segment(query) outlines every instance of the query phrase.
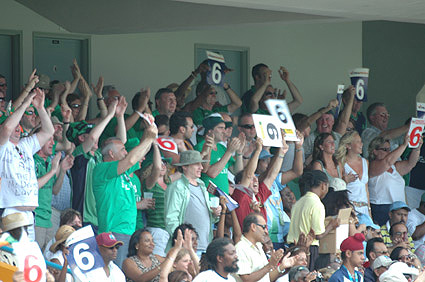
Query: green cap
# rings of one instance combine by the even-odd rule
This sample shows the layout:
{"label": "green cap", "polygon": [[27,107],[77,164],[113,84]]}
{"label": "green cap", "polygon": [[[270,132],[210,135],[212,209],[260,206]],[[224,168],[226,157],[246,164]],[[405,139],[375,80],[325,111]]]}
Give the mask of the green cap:
{"label": "green cap", "polygon": [[77,143],[77,137],[83,134],[88,133],[93,129],[95,125],[94,124],[90,124],[85,121],[78,121],[80,122],[75,122],[70,124],[66,134],[66,136],[70,142]]}

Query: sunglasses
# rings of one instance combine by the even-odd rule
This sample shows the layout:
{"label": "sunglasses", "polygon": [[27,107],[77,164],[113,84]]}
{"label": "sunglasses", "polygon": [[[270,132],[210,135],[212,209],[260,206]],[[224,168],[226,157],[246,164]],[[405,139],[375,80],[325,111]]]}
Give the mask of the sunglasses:
{"label": "sunglasses", "polygon": [[106,247],[111,250],[116,249],[118,250],[120,247],[119,245],[116,245],[111,247]]}
{"label": "sunglasses", "polygon": [[267,96],[276,96],[275,93],[271,92],[265,92],[264,95]]}
{"label": "sunglasses", "polygon": [[225,122],[225,127],[226,129],[232,127],[233,125],[233,123],[231,122]]}
{"label": "sunglasses", "polygon": [[0,87],[6,87],[7,85],[7,83],[2,83],[4,84],[0,84]]}
{"label": "sunglasses", "polygon": [[31,115],[35,114],[35,112],[31,110],[27,111],[25,111],[26,116],[27,115]]}
{"label": "sunglasses", "polygon": [[252,129],[256,127],[252,124],[247,124],[239,126],[245,129]]}
{"label": "sunglasses", "polygon": [[256,225],[260,227],[264,230],[266,230],[267,226],[266,224],[262,225],[262,224],[255,223]]}
{"label": "sunglasses", "polygon": [[73,104],[72,103],[71,108],[78,108],[82,106],[79,104]]}
{"label": "sunglasses", "polygon": [[0,97],[0,102],[7,100],[5,98],[5,97]]}

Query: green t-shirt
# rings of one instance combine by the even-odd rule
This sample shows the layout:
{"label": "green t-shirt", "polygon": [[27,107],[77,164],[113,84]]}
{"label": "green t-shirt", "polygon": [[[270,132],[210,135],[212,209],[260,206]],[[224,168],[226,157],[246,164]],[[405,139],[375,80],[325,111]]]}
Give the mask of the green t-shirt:
{"label": "green t-shirt", "polygon": [[202,120],[203,122],[204,118],[214,113],[223,112],[228,112],[228,109],[226,104],[225,106],[221,106],[213,108],[212,110],[208,110],[201,107],[197,108],[192,114],[192,118],[195,125],[202,125]]}
{"label": "green t-shirt", "polygon": [[[207,174],[202,173],[201,179],[202,179],[207,187],[210,180],[219,188],[224,192],[228,194],[229,192],[228,172],[228,168],[236,162],[232,156],[221,172],[214,179],[207,176]],[[226,151],[226,147],[218,143],[217,146],[217,150],[212,150],[211,152],[210,165],[212,165],[219,161],[223,156]],[[203,140],[195,146],[195,150],[202,151],[203,144],[206,142]]]}
{"label": "green t-shirt", "polygon": [[155,209],[148,209],[147,212],[147,226],[150,227],[155,227],[160,228],[165,230],[165,190],[157,183],[155,183],[154,187],[150,189],[147,189],[146,184],[147,183],[143,182],[143,191],[145,192],[149,192],[153,193],[153,199],[155,199]]}
{"label": "green t-shirt", "polygon": [[102,162],[102,153],[98,150],[94,151],[94,156],[89,153],[84,153],[83,147],[81,143],[79,146],[77,146],[72,155],[75,157],[82,155],[88,160],[86,170],[85,193],[84,197],[83,214],[83,222],[89,222],[96,226],[98,226],[97,212],[95,199],[93,191],[93,171],[96,165]]}
{"label": "green t-shirt", "polygon": [[152,112],[152,116],[155,117],[160,114],[158,110],[155,110]]}
{"label": "green t-shirt", "polygon": [[137,189],[136,185],[132,182],[129,176],[131,173],[140,168],[139,162],[122,174],[118,175],[118,165],[119,161],[103,162],[95,166],[93,173],[93,190],[97,208],[99,233],[108,232],[114,232],[122,234],[131,235],[135,231],[136,225],[137,210],[135,196]]}
{"label": "green t-shirt", "polygon": [[[39,206],[35,210],[35,218],[36,226],[46,228],[52,227],[51,219],[52,207],[51,209],[52,195],[52,189],[56,180],[54,175],[43,187],[39,189],[38,202]],[[47,157],[46,161],[37,154],[32,157],[34,157],[35,169],[37,178],[41,177],[51,170],[51,158]]]}
{"label": "green t-shirt", "polygon": [[[130,174],[130,178],[133,183],[136,187],[135,196],[135,200],[136,202],[140,202],[142,200],[141,189],[141,184],[138,176],[137,176],[134,172]],[[137,211],[136,226],[136,230],[142,229],[144,228],[143,215],[142,216],[143,211],[138,209]]]}

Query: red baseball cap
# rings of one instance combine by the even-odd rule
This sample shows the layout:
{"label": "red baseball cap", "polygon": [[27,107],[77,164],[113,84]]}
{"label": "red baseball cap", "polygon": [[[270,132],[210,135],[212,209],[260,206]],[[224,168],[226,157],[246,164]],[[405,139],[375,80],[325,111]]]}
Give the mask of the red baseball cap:
{"label": "red baseball cap", "polygon": [[124,243],[121,241],[116,240],[115,236],[110,232],[108,233],[103,233],[99,234],[96,238],[97,244],[100,246],[109,247],[107,248],[112,247],[118,245],[118,243],[121,247]]}
{"label": "red baseball cap", "polygon": [[351,236],[347,238],[341,243],[340,250],[343,251],[350,250],[352,251],[363,250],[364,246],[363,245],[363,241],[365,241],[365,237],[362,233],[358,233],[353,236]]}

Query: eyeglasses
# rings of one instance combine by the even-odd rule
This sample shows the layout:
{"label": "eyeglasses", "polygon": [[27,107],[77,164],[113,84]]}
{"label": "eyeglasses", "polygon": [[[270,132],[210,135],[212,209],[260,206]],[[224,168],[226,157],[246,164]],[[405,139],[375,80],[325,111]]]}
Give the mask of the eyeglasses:
{"label": "eyeglasses", "polygon": [[378,148],[375,150],[386,151],[384,152],[389,152],[392,150],[389,148]]}
{"label": "eyeglasses", "polygon": [[252,124],[244,124],[246,125],[241,125],[239,126],[245,129],[252,129],[256,127]]}
{"label": "eyeglasses", "polygon": [[35,112],[31,110],[27,111],[25,111],[26,116],[27,115],[31,115],[35,114]]}
{"label": "eyeglasses", "polygon": [[266,230],[267,226],[266,224],[263,225],[256,223],[255,224],[260,227],[264,230]]}
{"label": "eyeglasses", "polygon": [[116,245],[111,247],[106,247],[111,250],[116,249],[118,250],[120,247],[119,245]]}
{"label": "eyeglasses", "polygon": [[73,104],[72,103],[71,108],[78,108],[82,105],[78,104]]}
{"label": "eyeglasses", "polygon": [[413,258],[413,256],[409,254],[407,255],[398,256],[400,257],[397,259],[401,260],[399,259],[409,260]]}

